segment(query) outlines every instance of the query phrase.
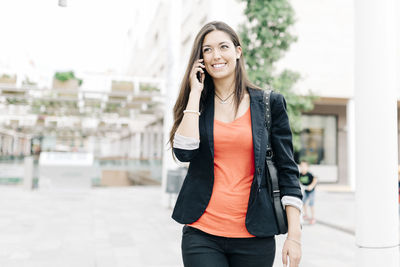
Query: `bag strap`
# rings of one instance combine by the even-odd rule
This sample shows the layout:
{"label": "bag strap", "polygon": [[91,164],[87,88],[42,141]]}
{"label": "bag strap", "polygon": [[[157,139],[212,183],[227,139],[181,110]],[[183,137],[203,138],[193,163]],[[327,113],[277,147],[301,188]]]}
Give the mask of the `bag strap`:
{"label": "bag strap", "polygon": [[279,232],[282,234],[287,232],[288,228],[287,227],[287,220],[284,212],[282,206],[279,187],[277,170],[274,163],[272,159],[274,154],[272,149],[271,142],[271,133],[272,117],[271,112],[270,97],[272,92],[271,88],[264,91],[264,101],[266,106],[265,115],[265,123],[267,130],[268,138],[266,157],[266,166],[268,167],[269,175],[271,181],[272,189],[272,193],[274,208],[277,219],[277,223],[279,228]]}
{"label": "bag strap", "polygon": [[265,123],[267,130],[268,137],[267,150],[267,156],[271,157],[271,159],[273,155],[272,154],[268,155],[268,153],[272,153],[271,140],[270,142],[271,129],[272,119],[271,115],[270,98],[272,91],[271,89],[268,89],[264,91],[264,102],[266,106],[265,115]]}
{"label": "bag strap", "polygon": [[[268,166],[274,165],[272,158],[274,153],[273,152],[271,144],[271,128],[272,120],[271,111],[270,98],[272,91],[271,89],[268,89],[264,91],[264,97],[266,108],[265,113],[265,123],[267,130],[268,138],[266,157],[267,166],[270,167]],[[274,176],[270,173],[272,185],[272,192],[274,199],[276,194],[277,195],[278,195],[280,199],[280,191],[278,183],[277,173],[276,171]]]}

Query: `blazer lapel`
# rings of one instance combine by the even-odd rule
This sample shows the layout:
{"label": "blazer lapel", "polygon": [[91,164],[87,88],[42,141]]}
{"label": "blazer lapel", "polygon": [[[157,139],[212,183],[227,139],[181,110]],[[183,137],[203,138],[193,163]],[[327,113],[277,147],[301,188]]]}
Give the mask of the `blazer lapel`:
{"label": "blazer lapel", "polygon": [[206,108],[204,112],[204,119],[206,132],[209,146],[212,157],[213,159],[214,157],[214,140],[213,136],[214,118],[214,101],[213,97],[209,96],[207,100]]}
{"label": "blazer lapel", "polygon": [[[250,101],[251,119],[252,130],[254,153],[255,163],[255,167],[257,175],[261,177],[260,175],[262,170],[264,156],[266,153],[266,138],[265,117],[264,119],[265,113],[265,105],[263,101],[263,90],[257,90],[249,88]],[[259,185],[262,180],[258,179]]]}

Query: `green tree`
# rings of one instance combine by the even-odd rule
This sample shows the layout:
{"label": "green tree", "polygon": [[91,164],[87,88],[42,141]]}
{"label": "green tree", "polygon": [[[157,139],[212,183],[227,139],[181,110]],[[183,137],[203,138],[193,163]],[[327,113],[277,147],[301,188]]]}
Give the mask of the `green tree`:
{"label": "green tree", "polygon": [[247,22],[239,26],[239,34],[241,38],[248,72],[250,80],[262,88],[267,88],[270,86],[284,95],[287,101],[287,107],[293,135],[293,142],[295,151],[300,151],[301,113],[313,109],[313,101],[315,97],[311,95],[307,96],[301,96],[294,93],[293,87],[300,77],[299,73],[286,69],[279,73],[276,73],[274,63],[278,61],[289,48],[292,43],[298,40],[289,30],[295,21],[294,17],[295,13],[288,0],[241,0],[247,4],[244,12],[247,18]]}

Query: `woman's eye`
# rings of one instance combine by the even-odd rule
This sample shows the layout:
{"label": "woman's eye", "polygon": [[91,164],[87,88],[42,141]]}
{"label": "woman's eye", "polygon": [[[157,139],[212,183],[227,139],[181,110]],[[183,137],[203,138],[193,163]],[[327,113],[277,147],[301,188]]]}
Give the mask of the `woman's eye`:
{"label": "woman's eye", "polygon": [[203,53],[206,53],[211,51],[211,49],[209,48],[205,48],[203,51]]}
{"label": "woman's eye", "polygon": [[222,45],[221,48],[226,49],[230,47],[227,45]]}

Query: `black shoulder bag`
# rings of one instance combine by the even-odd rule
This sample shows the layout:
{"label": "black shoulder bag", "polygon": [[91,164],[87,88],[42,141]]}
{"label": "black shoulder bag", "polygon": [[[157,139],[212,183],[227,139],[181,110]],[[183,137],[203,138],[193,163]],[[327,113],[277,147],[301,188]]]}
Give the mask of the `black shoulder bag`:
{"label": "black shoulder bag", "polygon": [[279,234],[286,234],[288,230],[288,226],[286,213],[283,208],[281,201],[280,192],[278,181],[278,174],[277,170],[273,161],[273,151],[271,145],[271,127],[272,119],[271,112],[270,97],[272,90],[268,89],[264,91],[264,101],[266,106],[265,123],[267,129],[268,139],[267,149],[266,156],[266,163],[265,174],[266,180],[272,187],[272,196],[274,209],[276,217]]}

